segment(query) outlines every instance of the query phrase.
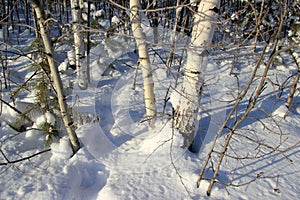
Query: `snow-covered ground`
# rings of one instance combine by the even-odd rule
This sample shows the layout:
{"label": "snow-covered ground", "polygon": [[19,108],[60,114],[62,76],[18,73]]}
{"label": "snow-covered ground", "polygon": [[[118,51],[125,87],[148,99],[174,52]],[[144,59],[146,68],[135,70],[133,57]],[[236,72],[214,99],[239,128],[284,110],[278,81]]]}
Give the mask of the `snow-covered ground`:
{"label": "snow-covered ground", "polygon": [[[180,134],[172,127],[172,104],[176,105],[179,97],[173,76],[167,76],[163,62],[159,59],[169,54],[159,46],[149,52],[153,63],[156,99],[159,112],[155,130],[148,130],[146,122],[142,122],[144,111],[141,75],[137,76],[135,90],[132,89],[137,57],[133,51],[134,45],[121,37],[115,36],[103,41],[91,50],[91,84],[87,90],[79,90],[74,83],[72,94],[68,99],[73,108],[75,115],[81,117],[85,123],[78,125],[77,131],[82,147],[73,157],[68,139],[65,135],[52,143],[48,151],[44,144],[44,135],[35,129],[18,132],[9,127],[7,123],[15,120],[18,114],[6,105],[2,104],[0,135],[0,199],[96,199],[100,200],[163,199],[298,199],[300,195],[299,180],[300,176],[299,131],[300,116],[299,97],[297,92],[292,110],[288,111],[284,105],[288,91],[284,90],[282,96],[274,86],[268,83],[259,100],[256,107],[238,129],[238,135],[232,139],[229,152],[231,155],[240,156],[240,160],[225,157],[216,180],[227,184],[242,184],[257,178],[254,182],[238,187],[231,187],[216,183],[209,198],[206,194],[208,184],[206,180],[201,181],[200,187],[196,188],[196,181],[213,141],[214,135],[230,110],[239,91],[248,81],[254,66],[253,62],[252,47],[241,49],[233,71],[237,76],[230,75],[234,53],[218,51],[212,53],[206,74],[206,85],[204,89],[199,117],[199,133],[206,133],[199,154],[192,153],[182,146],[183,142]],[[22,56],[8,63],[14,76],[14,83],[22,82],[28,72],[28,58]],[[295,70],[295,65],[269,69],[269,82],[277,80],[281,82]],[[48,120],[52,124],[54,116],[37,114],[33,119],[36,127]],[[25,99],[29,105],[33,103],[30,94],[17,101],[17,108],[23,111],[26,107]],[[63,78],[65,85],[70,85],[75,79],[72,74],[64,73]],[[246,98],[235,115],[236,118],[241,115],[248,103]],[[210,178],[216,163],[212,163],[205,173],[205,177]],[[23,37],[24,46],[28,45],[32,40],[28,32]],[[226,136],[225,132],[218,139],[217,149],[223,145]],[[56,49],[65,53],[61,63],[70,49],[65,45]],[[270,149],[262,147],[258,144],[268,144],[278,150],[269,154]],[[3,93],[2,98],[9,103],[9,93]],[[250,159],[242,159],[242,157],[262,155],[266,156]],[[244,136],[257,139],[258,143],[250,142]],[[213,154],[212,161],[216,161],[217,157]],[[7,161],[17,161],[24,158],[24,160],[13,163]],[[63,63],[60,69],[67,69]],[[39,154],[27,159],[25,158],[35,154]],[[234,116],[229,123],[235,122]],[[166,102],[166,96],[171,98]],[[180,86],[181,76],[178,81]]]}

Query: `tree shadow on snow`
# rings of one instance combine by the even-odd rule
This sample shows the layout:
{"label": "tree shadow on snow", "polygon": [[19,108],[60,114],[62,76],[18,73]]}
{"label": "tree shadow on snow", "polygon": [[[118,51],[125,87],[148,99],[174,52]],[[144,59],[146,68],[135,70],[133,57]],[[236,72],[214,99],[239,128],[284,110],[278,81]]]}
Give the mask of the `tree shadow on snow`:
{"label": "tree shadow on snow", "polygon": [[[217,177],[217,181],[227,184],[233,183],[234,184],[242,184],[258,178],[276,178],[284,176],[289,174],[285,174],[284,169],[290,166],[293,167],[293,160],[297,160],[297,156],[300,152],[298,145],[288,149],[285,153],[275,151],[272,153],[265,152],[265,156],[255,159],[255,158],[244,161],[240,161],[243,163],[234,169],[234,176],[229,177],[229,172],[220,170]],[[257,103],[257,107],[250,112],[248,117],[238,126],[238,130],[255,123],[259,120],[263,120],[271,117],[275,115],[275,111],[281,106],[284,106],[286,99],[281,97],[287,97],[288,93],[282,94],[280,99],[274,92],[262,95]],[[213,123],[211,120],[212,116],[206,116],[199,120],[199,126],[192,148],[192,152],[199,153],[204,147],[206,145],[213,141],[215,134],[218,130],[218,127],[215,128],[213,133],[209,132],[209,124]],[[228,128],[232,126],[236,120],[242,116],[248,104],[247,99],[240,104],[238,111],[238,115],[231,118],[227,124]],[[206,169],[203,178],[209,180],[213,177],[213,167],[211,166]],[[217,110],[226,110],[226,116],[230,111],[233,105],[233,103],[222,107],[218,107]],[[294,97],[294,105],[298,106],[300,101],[300,97]],[[219,138],[229,133],[229,130],[224,129],[219,136]],[[216,188],[225,188],[220,184],[216,184]],[[292,110],[292,114],[299,114],[296,110]],[[300,170],[296,170],[293,174],[299,173]],[[198,170],[194,173],[199,174],[200,170]],[[203,111],[199,114],[202,114],[206,111]],[[273,169],[276,164],[276,170]],[[220,112],[215,114],[217,115],[221,113]],[[269,151],[273,150],[267,149]]]}
{"label": "tree shadow on snow", "polygon": [[[114,135],[110,132],[115,123],[115,120],[113,114],[112,106],[113,91],[117,83],[120,79],[122,75],[131,71],[132,71],[130,64],[137,62],[137,54],[131,52],[127,52],[129,53],[124,54],[119,58],[111,63],[104,71],[102,76],[103,78],[98,82],[97,87],[99,89],[97,95],[96,93],[95,107],[97,115],[100,116],[99,124],[104,133],[107,138],[115,147],[119,147],[120,145],[133,138],[134,137],[125,133],[123,134]],[[113,75],[114,70],[120,73],[117,75]]]}
{"label": "tree shadow on snow", "polygon": [[[210,112],[217,116],[224,115],[221,113],[227,113],[223,116],[225,121],[225,118],[231,110],[234,104],[233,103],[226,105],[215,108],[218,112],[203,109],[198,115],[203,116],[198,122],[198,129],[196,133],[195,138],[190,150],[195,153],[199,153],[204,146],[206,144],[210,142],[214,139],[216,133],[219,129],[221,123],[212,121],[212,116],[205,113]],[[282,98],[283,96],[287,97],[288,93],[286,92],[282,94],[280,99],[276,93],[272,92],[261,96],[260,97],[256,104],[256,107],[249,113],[247,118],[239,124],[238,129],[240,129],[267,118],[270,118],[273,114],[280,106],[284,105],[286,98]],[[240,104],[237,110],[237,115],[231,117],[225,127],[232,127],[236,121],[238,119],[242,117],[247,107],[249,102],[248,100],[243,100]],[[298,105],[300,102],[300,97],[294,97],[294,105]],[[223,129],[218,137],[221,137],[229,132],[229,130]],[[297,110],[292,110],[291,113],[297,113]]]}

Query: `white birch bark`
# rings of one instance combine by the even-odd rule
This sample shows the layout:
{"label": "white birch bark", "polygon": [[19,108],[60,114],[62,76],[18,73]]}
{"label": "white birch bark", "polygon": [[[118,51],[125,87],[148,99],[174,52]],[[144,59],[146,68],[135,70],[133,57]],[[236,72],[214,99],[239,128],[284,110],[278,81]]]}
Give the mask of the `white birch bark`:
{"label": "white birch bark", "polygon": [[73,128],[73,123],[71,119],[69,110],[68,110],[64,93],[63,88],[62,80],[61,79],[54,59],[53,56],[54,50],[53,52],[51,41],[48,33],[45,28],[44,19],[44,15],[42,10],[40,1],[36,0],[29,0],[37,16],[37,22],[43,42],[47,59],[48,62],[50,67],[51,75],[53,80],[57,95],[59,105],[63,121],[66,128],[73,152],[74,153],[75,153],[79,150],[80,146],[79,141],[76,134],[74,129]]}
{"label": "white birch bark", "polygon": [[148,119],[148,123],[150,128],[154,128],[154,124],[156,115],[156,107],[154,91],[154,83],[152,77],[152,70],[149,58],[149,55],[146,42],[146,36],[142,29],[141,25],[141,21],[139,13],[140,4],[139,0],[130,0],[130,10],[131,12],[130,17],[133,35],[135,39],[138,50],[140,64],[143,78],[144,96],[145,105],[146,111],[146,119]]}
{"label": "white birch bark", "polygon": [[83,38],[81,22],[81,17],[82,11],[81,11],[83,3],[82,0],[71,0],[72,20],[72,22],[73,26],[72,26],[74,37],[74,45],[76,57],[76,58],[77,80],[79,88],[84,89],[86,89],[88,84],[87,83],[87,66],[85,62],[85,55]]}
{"label": "white birch bark", "polygon": [[197,14],[195,13],[193,30],[192,31],[192,36],[189,48],[187,54],[187,62],[185,66],[185,73],[183,83],[181,90],[182,95],[180,100],[179,105],[176,109],[175,124],[184,137],[184,142],[185,146],[190,146],[193,142],[197,119],[197,115],[199,107],[200,91],[202,83],[203,85],[204,74],[207,66],[208,54],[206,48],[211,45],[213,34],[215,29],[217,13],[211,9],[219,7],[219,0],[202,0],[198,6]]}

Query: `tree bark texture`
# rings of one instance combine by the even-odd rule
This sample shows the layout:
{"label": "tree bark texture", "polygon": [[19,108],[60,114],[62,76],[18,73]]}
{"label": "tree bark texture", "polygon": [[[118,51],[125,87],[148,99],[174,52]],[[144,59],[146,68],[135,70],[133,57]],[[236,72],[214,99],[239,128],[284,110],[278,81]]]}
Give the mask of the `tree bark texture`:
{"label": "tree bark texture", "polygon": [[45,28],[44,19],[44,15],[42,7],[41,2],[36,0],[29,0],[37,16],[37,22],[43,42],[47,59],[48,62],[50,67],[51,75],[53,80],[57,95],[59,105],[63,121],[66,128],[73,152],[74,153],[75,153],[79,150],[80,146],[79,141],[76,134],[74,129],[73,128],[73,122],[71,119],[70,113],[67,106],[65,97],[63,89],[63,84],[53,57],[53,50],[50,38],[48,33]]}
{"label": "tree bark texture", "polygon": [[150,62],[148,50],[146,42],[146,36],[142,29],[140,16],[139,14],[140,4],[139,0],[130,0],[130,18],[132,29],[133,35],[135,39],[137,45],[139,57],[143,79],[144,94],[144,98],[146,110],[146,116],[145,116],[148,120],[149,127],[153,128],[156,116],[156,105],[154,91],[154,83],[152,77],[152,70]]}
{"label": "tree bark texture", "polygon": [[79,88],[84,89],[86,89],[88,84],[87,83],[88,76],[87,75],[87,67],[86,63],[84,63],[85,58],[85,54],[83,38],[81,22],[81,17],[82,13],[81,11],[81,7],[83,4],[82,0],[71,0],[72,18],[72,22],[73,26],[72,26],[74,37],[74,44],[76,58],[75,56],[76,61],[77,77],[77,79]]}
{"label": "tree bark texture", "polygon": [[189,48],[187,54],[187,62],[185,66],[185,73],[183,82],[181,90],[181,97],[179,105],[176,109],[175,125],[184,136],[184,142],[185,146],[190,146],[193,141],[194,137],[197,119],[197,114],[198,112],[201,86],[203,85],[204,75],[207,65],[208,57],[208,53],[207,48],[211,45],[214,32],[216,24],[216,18],[217,14],[214,10],[219,7],[219,0],[202,0],[198,6],[197,14],[195,13],[193,30],[192,31],[192,36]]}

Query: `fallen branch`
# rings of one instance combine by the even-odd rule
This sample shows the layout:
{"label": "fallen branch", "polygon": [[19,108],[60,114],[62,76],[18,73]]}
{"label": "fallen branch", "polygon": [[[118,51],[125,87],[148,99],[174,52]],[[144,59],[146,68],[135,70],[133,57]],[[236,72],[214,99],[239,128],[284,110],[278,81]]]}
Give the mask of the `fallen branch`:
{"label": "fallen branch", "polygon": [[20,162],[26,160],[28,160],[38,155],[42,154],[51,150],[52,149],[47,149],[34,154],[26,157],[11,161],[10,161],[1,149],[0,148],[0,153],[2,154],[6,161],[7,162],[1,163],[0,162],[0,166],[8,165]]}

